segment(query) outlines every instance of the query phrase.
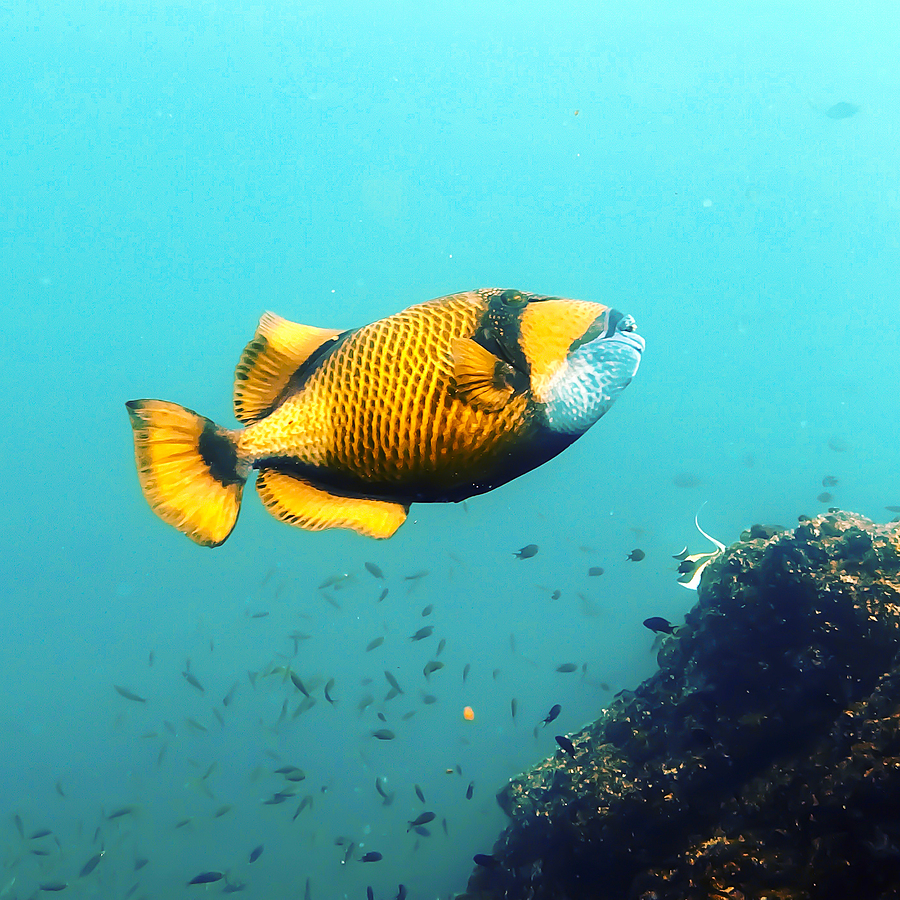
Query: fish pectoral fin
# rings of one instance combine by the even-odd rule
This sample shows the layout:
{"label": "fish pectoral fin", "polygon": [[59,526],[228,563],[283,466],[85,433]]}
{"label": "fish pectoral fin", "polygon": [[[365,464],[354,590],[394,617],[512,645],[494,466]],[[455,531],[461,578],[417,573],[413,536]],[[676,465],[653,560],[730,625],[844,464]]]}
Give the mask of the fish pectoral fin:
{"label": "fish pectoral fin", "polygon": [[515,393],[516,372],[511,365],[490,352],[475,341],[468,338],[460,338],[452,341],[450,350],[456,394],[465,402],[489,411],[501,410]]}
{"label": "fish pectoral fin", "polygon": [[245,425],[252,423],[266,415],[295,372],[312,354],[326,343],[340,335],[340,331],[293,323],[267,311],[261,318],[254,337],[245,348],[235,372],[234,409],[236,418]]}
{"label": "fish pectoral fin", "polygon": [[372,499],[344,497],[315,486],[304,480],[273,469],[261,468],[256,484],[259,495],[267,510],[278,519],[288,524],[314,531],[336,528],[347,528],[370,537],[382,539],[391,537],[405,520],[408,512],[408,506],[400,503]]}

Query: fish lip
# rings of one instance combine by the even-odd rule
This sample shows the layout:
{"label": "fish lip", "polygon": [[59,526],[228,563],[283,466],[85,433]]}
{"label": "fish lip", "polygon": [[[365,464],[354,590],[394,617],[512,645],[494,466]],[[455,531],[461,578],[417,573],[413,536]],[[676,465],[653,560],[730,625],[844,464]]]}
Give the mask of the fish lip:
{"label": "fish lip", "polygon": [[645,346],[645,341],[638,333],[631,331],[621,331],[617,330],[611,335],[602,337],[598,340],[609,342],[615,342],[622,343],[636,351],[639,355],[643,353]]}

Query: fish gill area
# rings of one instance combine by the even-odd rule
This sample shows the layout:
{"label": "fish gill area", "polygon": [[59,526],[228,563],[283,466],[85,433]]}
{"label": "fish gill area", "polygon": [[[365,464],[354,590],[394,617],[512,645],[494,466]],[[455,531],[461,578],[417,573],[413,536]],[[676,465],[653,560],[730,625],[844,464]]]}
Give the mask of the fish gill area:
{"label": "fish gill area", "polygon": [[783,531],[755,525],[708,568],[685,624],[661,640],[658,671],[633,691],[622,692],[596,722],[562,740],[557,754],[513,779],[496,797],[511,821],[489,856],[480,856],[462,898],[533,900],[738,900],[761,899],[900,898],[900,586],[900,524],[879,525],[852,513],[831,511]]}

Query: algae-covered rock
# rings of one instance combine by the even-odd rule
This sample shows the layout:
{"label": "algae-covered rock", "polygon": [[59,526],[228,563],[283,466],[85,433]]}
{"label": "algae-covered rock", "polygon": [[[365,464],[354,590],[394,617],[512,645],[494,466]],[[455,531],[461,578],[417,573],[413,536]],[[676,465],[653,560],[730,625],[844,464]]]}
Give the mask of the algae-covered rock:
{"label": "algae-covered rock", "polygon": [[620,695],[597,722],[572,736],[575,758],[562,751],[509,783],[497,799],[512,821],[490,854],[470,877],[467,893],[471,897],[545,900],[703,898],[900,898],[900,525],[879,526],[849,513],[836,512],[804,521],[792,532],[754,527],[707,569],[687,621],[659,648],[659,671],[634,691]]}

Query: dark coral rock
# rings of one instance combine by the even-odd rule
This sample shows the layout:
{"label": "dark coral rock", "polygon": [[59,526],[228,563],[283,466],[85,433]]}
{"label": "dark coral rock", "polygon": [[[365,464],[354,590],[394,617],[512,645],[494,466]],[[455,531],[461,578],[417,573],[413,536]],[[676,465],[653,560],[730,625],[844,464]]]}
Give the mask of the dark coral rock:
{"label": "dark coral rock", "polygon": [[497,865],[472,873],[466,896],[495,900],[693,900],[754,898],[828,900],[900,898],[900,526],[878,526],[853,514],[837,512],[802,521],[793,532],[755,526],[708,568],[685,626],[662,642],[658,672],[635,691],[619,696],[598,721],[573,737],[576,759],[561,752],[510,782],[497,798],[512,821],[493,849]]}

